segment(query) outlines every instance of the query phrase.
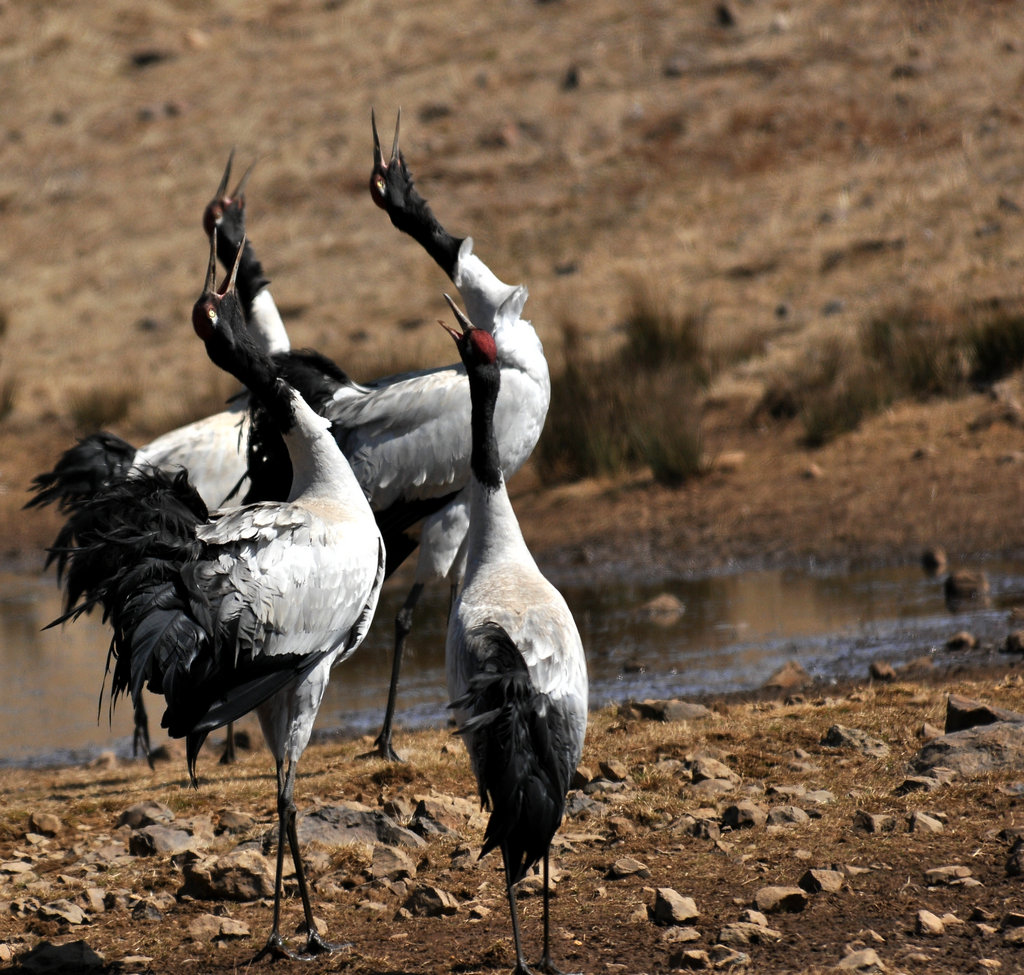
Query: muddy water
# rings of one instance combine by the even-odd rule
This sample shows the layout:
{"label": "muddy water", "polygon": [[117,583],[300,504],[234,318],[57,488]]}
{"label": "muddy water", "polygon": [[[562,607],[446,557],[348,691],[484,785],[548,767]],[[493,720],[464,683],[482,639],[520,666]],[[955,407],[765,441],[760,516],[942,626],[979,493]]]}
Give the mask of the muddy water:
{"label": "muddy water", "polygon": [[[895,663],[925,653],[948,659],[943,645],[951,634],[966,627],[987,641],[1000,641],[1007,631],[1007,608],[1024,602],[1024,568],[1014,565],[986,564],[992,590],[991,607],[953,614],[944,606],[941,581],[927,577],[915,568],[890,568],[858,573],[777,571],[746,572],[695,579],[590,586],[561,575],[557,580],[577,618],[588,654],[593,707],[631,697],[663,697],[756,688],[787,660],[796,660],[815,676],[827,678],[865,674],[871,660],[882,658]],[[0,573],[0,765],[83,760],[106,748],[130,754],[131,712],[122,701],[110,722],[106,702],[99,704],[109,632],[89,617],[59,629],[41,629],[59,613],[59,598],[52,578],[24,573]],[[376,731],[382,714],[388,680],[394,616],[405,594],[401,587],[387,587],[369,637],[352,659],[336,669],[317,723],[321,732]],[[399,724],[409,727],[440,724],[446,720],[443,651],[447,593],[425,593],[417,614],[399,696]],[[643,612],[645,603],[667,592],[686,607],[677,619],[667,623]],[[152,698],[153,726],[159,722],[160,704]]]}

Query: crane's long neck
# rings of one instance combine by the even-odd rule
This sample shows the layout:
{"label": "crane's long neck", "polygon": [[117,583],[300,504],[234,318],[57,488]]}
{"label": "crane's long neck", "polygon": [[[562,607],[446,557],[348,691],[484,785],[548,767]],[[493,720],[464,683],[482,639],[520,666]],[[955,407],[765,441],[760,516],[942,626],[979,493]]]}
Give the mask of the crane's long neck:
{"label": "crane's long neck", "polygon": [[472,423],[470,517],[469,545],[467,556],[470,566],[497,560],[515,553],[517,558],[529,557],[519,524],[509,500],[502,473],[497,439],[494,427],[494,414],[500,382],[500,372],[496,362],[488,366],[470,366],[470,390],[472,406]]}
{"label": "crane's long neck", "polygon": [[459,252],[463,239],[455,237],[448,233],[434,215],[429,205],[414,188],[410,186],[403,208],[388,209],[390,218],[394,226],[415,239],[435,261],[450,279],[454,281]]}

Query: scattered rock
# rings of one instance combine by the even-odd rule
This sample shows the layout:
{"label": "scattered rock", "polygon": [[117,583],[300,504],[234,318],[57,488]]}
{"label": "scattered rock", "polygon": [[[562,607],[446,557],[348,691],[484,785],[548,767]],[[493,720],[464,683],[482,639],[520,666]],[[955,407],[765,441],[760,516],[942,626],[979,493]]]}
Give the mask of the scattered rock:
{"label": "scattered rock", "polygon": [[921,560],[922,569],[929,575],[934,576],[938,575],[945,571],[948,563],[947,555],[944,549],[938,546],[934,546],[927,549],[922,553]]}
{"label": "scattered rock", "polygon": [[1000,649],[1000,652],[1018,654],[1024,653],[1024,630],[1019,629],[1009,633]]}
{"label": "scattered rock", "polygon": [[247,833],[256,827],[258,822],[255,816],[245,811],[233,810],[222,810],[218,815],[216,834],[226,833],[235,834]]}
{"label": "scattered rock", "polygon": [[638,716],[646,720],[669,722],[701,720],[709,717],[714,713],[704,705],[678,700],[646,700],[641,702],[630,702],[632,708]]}
{"label": "scattered rock", "polygon": [[403,904],[403,908],[413,916],[430,917],[450,916],[459,912],[459,905],[455,898],[449,893],[437,887],[424,884],[416,887]]}
{"label": "scattered rock", "polygon": [[798,882],[799,887],[810,893],[836,893],[840,892],[845,882],[845,877],[840,871],[829,869],[808,869]]}
{"label": "scattered rock", "polygon": [[746,947],[768,941],[773,941],[781,939],[782,933],[765,925],[760,925],[755,923],[739,921],[724,926],[719,933],[718,942],[734,948]]}
{"label": "scattered rock", "polygon": [[134,856],[153,856],[159,854],[175,854],[184,852],[193,848],[194,840],[190,832],[155,823],[132,831],[129,837],[129,853]]}
{"label": "scattered rock", "polygon": [[910,832],[914,832],[935,834],[943,832],[944,826],[942,822],[934,817],[920,811],[914,811],[908,817],[909,828]]}
{"label": "scattered rock", "polygon": [[680,952],[672,953],[669,957],[669,965],[671,969],[694,970],[703,970],[711,967],[711,959],[707,951],[702,949],[687,949]]}
{"label": "scattered rock", "polygon": [[599,767],[601,772],[604,777],[613,782],[626,782],[630,780],[630,776],[627,766],[623,762],[613,759],[607,762],[600,762]]}
{"label": "scattered rock", "polygon": [[263,855],[251,849],[238,849],[223,856],[192,859],[187,853],[182,861],[184,882],[178,896],[189,896],[202,900],[229,900],[246,902],[274,896],[274,872],[271,865]]}
{"label": "scattered rock", "polygon": [[191,939],[196,942],[205,943],[221,940],[245,939],[251,936],[251,931],[245,923],[229,917],[218,916],[211,914],[203,914],[191,920],[188,925],[188,932]]}
{"label": "scattered rock", "polygon": [[774,806],[768,811],[767,822],[772,825],[801,825],[810,821],[810,815],[798,806],[790,805]]}
{"label": "scattered rock", "polygon": [[811,677],[805,669],[796,661],[789,661],[773,674],[763,685],[764,690],[775,690],[781,692],[789,692],[810,686],[813,682]]}
{"label": "scattered rock", "polygon": [[725,780],[733,784],[738,784],[742,778],[722,762],[711,757],[702,756],[694,759],[690,764],[691,779],[695,783],[710,779]]}
{"label": "scattered rock", "polygon": [[942,935],[945,931],[945,926],[942,920],[937,916],[928,910],[922,909],[917,912],[915,927],[917,935],[934,936]]}
{"label": "scattered rock", "polygon": [[1024,713],[992,706],[959,695],[951,694],[947,698],[947,707],[945,725],[945,733],[951,733],[1002,721],[1024,723]]}
{"label": "scattered rock", "polygon": [[650,875],[650,871],[647,865],[635,859],[628,857],[624,857],[614,862],[610,867],[606,875],[610,879],[623,879],[627,877],[636,876],[647,879]]}
{"label": "scattered rock", "polygon": [[975,603],[986,607],[989,602],[989,582],[987,576],[984,572],[961,569],[952,572],[947,576],[944,585],[944,594],[946,603],[951,612],[955,612],[964,607],[965,603]]}
{"label": "scattered rock", "polygon": [[958,881],[972,877],[972,870],[967,866],[955,864],[925,870],[925,877],[929,884],[936,885],[953,885]]}
{"label": "scattered rock", "polygon": [[669,925],[684,925],[696,920],[700,915],[693,897],[683,896],[673,889],[663,887],[656,890],[654,903],[651,912],[651,918],[656,924]]}
{"label": "scattered rock", "polygon": [[373,853],[370,868],[370,876],[374,879],[386,878],[391,880],[408,879],[415,877],[416,873],[416,866],[412,858],[398,848],[376,844],[373,849]]}
{"label": "scattered rock", "polygon": [[874,975],[874,973],[883,973],[887,970],[875,950],[871,948],[865,948],[860,950],[854,951],[844,957],[835,967],[842,971],[855,972],[859,975]]}
{"label": "scattered rock", "polygon": [[341,803],[309,810],[299,816],[297,826],[300,845],[304,847],[314,842],[328,847],[361,843],[369,845],[380,843],[390,846],[425,847],[427,841],[411,830],[400,826],[390,817],[378,810],[370,809],[358,803]]}
{"label": "scattered rock", "polygon": [[924,745],[911,762],[912,769],[919,773],[926,773],[939,767],[950,770],[962,776],[970,778],[999,769],[1024,769],[1024,736],[1019,722],[999,722],[948,734]]}
{"label": "scattered rock", "polygon": [[978,642],[977,638],[972,634],[965,630],[961,630],[949,638],[946,642],[945,646],[947,650],[955,652],[962,651],[966,651],[976,649]]}
{"label": "scattered rock", "polygon": [[29,830],[34,833],[49,837],[56,836],[63,828],[63,823],[59,817],[51,813],[39,812],[32,812],[29,817]]}
{"label": "scattered rock", "polygon": [[873,737],[859,729],[848,728],[840,725],[834,725],[828,729],[821,743],[829,747],[848,748],[854,748],[868,757],[875,758],[883,758],[889,755],[889,746],[879,739]]}
{"label": "scattered rock", "polygon": [[741,829],[763,826],[767,820],[767,812],[761,807],[747,799],[738,803],[730,805],[723,811],[721,819],[722,825],[734,829]]}
{"label": "scattered rock", "polygon": [[166,824],[174,821],[174,813],[165,805],[155,800],[144,800],[126,809],[120,816],[117,822],[118,827],[127,825],[134,830],[156,824]]}
{"label": "scattered rock", "polygon": [[892,814],[873,814],[863,810],[858,810],[854,816],[853,825],[870,833],[882,833],[895,831],[898,823],[896,816]]}
{"label": "scattered rock", "polygon": [[757,891],[754,898],[754,903],[757,909],[766,914],[786,912],[795,913],[803,910],[808,900],[808,893],[800,887],[766,886]]}
{"label": "scattered rock", "polygon": [[82,939],[71,943],[59,944],[44,942],[18,958],[20,965],[18,970],[29,975],[52,975],[52,973],[74,973],[80,975],[91,972],[101,972],[107,969],[104,957],[93,949]]}
{"label": "scattered rock", "polygon": [[685,614],[686,604],[672,594],[663,593],[644,604],[640,609],[640,615],[662,626],[669,626],[675,623]]}
{"label": "scattered rock", "polygon": [[883,661],[873,661],[869,667],[869,675],[872,680],[884,682],[889,682],[895,680],[897,676],[896,670],[890,663]]}
{"label": "scattered rock", "polygon": [[56,920],[74,926],[84,924],[87,918],[84,910],[78,905],[64,898],[41,905],[38,911],[38,916],[45,920]]}

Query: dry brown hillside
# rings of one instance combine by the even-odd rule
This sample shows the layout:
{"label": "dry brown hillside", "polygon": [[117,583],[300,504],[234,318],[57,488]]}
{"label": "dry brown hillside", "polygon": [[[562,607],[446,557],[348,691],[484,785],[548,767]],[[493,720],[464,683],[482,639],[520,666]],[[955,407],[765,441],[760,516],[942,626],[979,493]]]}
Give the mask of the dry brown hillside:
{"label": "dry brown hillside", "polygon": [[[830,336],[851,334],[878,310],[923,302],[949,313],[970,304],[1018,299],[1022,255],[1024,8],[1012,3],[710,2],[587,0],[423,3],[415,0],[219,3],[17,2],[0,5],[0,69],[5,93],[0,154],[1,383],[14,402],[0,429],[5,548],[32,551],[51,536],[52,521],[18,514],[28,479],[97,419],[138,441],[215,407],[232,388],[206,359],[188,327],[188,312],[201,287],[207,250],[199,220],[232,146],[241,164],[259,160],[249,190],[249,227],[297,345],[317,345],[359,376],[452,359],[441,329],[443,274],[369,201],[370,109],[375,106],[386,132],[401,106],[404,147],[421,189],[453,232],[474,235],[479,253],[507,280],[529,283],[528,311],[557,366],[564,322],[576,322],[597,349],[614,346],[630,287],[639,279],[691,310],[706,309],[711,347],[746,350],[714,381],[708,415],[710,452],[745,456],[716,474],[674,492],[656,488],[643,475],[552,492],[527,473],[516,484],[523,521],[538,548],[565,546],[594,563],[612,529],[699,567],[725,558],[802,555],[900,557],[935,539],[957,552],[1018,549],[1021,482],[1018,428],[1001,421],[972,431],[987,398],[901,405],[812,456],[792,423],[751,429],[746,422],[764,387],[808,359]],[[824,476],[802,478],[812,461]]]}

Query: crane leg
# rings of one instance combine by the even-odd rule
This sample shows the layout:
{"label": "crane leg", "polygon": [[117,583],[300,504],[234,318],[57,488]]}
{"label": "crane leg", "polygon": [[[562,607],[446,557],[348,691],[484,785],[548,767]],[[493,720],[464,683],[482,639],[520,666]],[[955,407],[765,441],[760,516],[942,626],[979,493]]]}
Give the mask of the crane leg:
{"label": "crane leg", "polygon": [[392,729],[402,657],[406,638],[411,631],[414,611],[424,588],[424,583],[414,583],[395,619],[395,642],[391,676],[384,719],[381,730],[374,743],[375,749],[359,757],[363,758],[380,757],[392,762],[401,762],[401,758],[395,751],[392,744]]}
{"label": "crane leg", "polygon": [[236,746],[234,732],[233,722],[229,722],[226,727],[226,739],[225,748],[220,760],[220,764],[224,765],[229,764],[234,764],[237,760]]}
{"label": "crane leg", "polygon": [[550,950],[550,919],[549,904],[550,896],[549,873],[549,852],[546,851],[543,860],[543,877],[544,881],[543,896],[543,954],[537,968],[546,975],[566,975],[551,961]]}
{"label": "crane leg", "polygon": [[[299,847],[296,824],[296,810],[293,799],[296,764],[289,762],[286,769],[284,760],[277,760],[278,801],[278,844],[276,862],[275,889],[272,930],[264,947],[252,960],[250,964],[268,957],[272,959],[308,960],[312,957],[350,947],[350,944],[335,944],[325,941],[317,932]],[[280,933],[280,908],[283,885],[283,870],[285,844],[290,848],[304,913],[307,936],[307,942],[304,952],[300,953],[289,949]]]}
{"label": "crane leg", "polygon": [[148,728],[148,716],[142,696],[140,694],[134,707],[133,747],[132,751],[133,757],[137,757],[141,749],[151,769],[153,769],[154,765]]}
{"label": "crane leg", "polygon": [[506,881],[506,891],[509,904],[514,946],[516,957],[516,964],[513,975],[535,975],[527,964],[522,950],[517,906],[514,888],[509,867],[509,861],[504,844],[501,845]]}

